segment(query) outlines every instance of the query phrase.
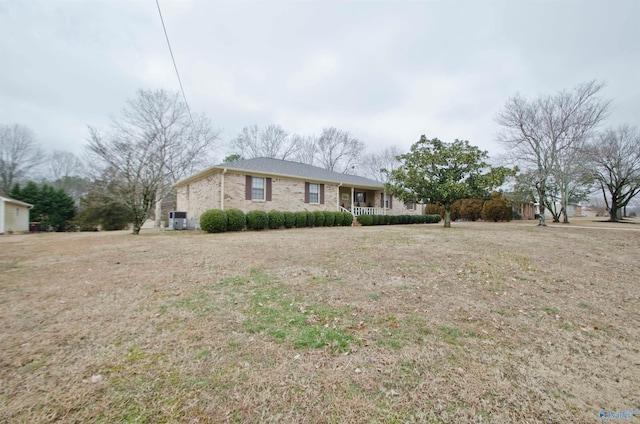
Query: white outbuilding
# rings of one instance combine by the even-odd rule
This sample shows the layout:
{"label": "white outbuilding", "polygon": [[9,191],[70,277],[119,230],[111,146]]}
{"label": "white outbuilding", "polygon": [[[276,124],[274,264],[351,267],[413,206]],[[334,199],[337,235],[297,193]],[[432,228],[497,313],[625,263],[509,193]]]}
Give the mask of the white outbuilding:
{"label": "white outbuilding", "polygon": [[29,209],[31,209],[34,205],[6,197],[0,196],[0,234],[16,232],[24,232],[29,231]]}

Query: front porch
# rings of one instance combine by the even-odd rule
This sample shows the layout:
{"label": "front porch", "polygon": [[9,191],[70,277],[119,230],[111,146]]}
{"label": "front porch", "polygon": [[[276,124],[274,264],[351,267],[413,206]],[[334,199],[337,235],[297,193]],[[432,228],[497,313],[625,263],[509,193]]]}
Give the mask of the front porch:
{"label": "front porch", "polygon": [[387,195],[383,191],[359,188],[357,187],[341,187],[339,191],[340,203],[340,210],[349,212],[356,217],[360,215],[387,215],[392,207],[391,201],[391,196]]}

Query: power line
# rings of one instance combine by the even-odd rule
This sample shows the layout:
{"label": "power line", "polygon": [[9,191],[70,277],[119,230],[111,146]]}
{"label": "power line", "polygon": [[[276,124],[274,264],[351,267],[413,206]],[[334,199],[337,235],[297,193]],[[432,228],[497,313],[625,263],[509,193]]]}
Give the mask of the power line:
{"label": "power line", "polygon": [[156,0],[156,2],[163,29],[174,67],[177,77],[182,95],[191,121],[192,125],[195,125],[192,116],[189,105],[187,101],[183,86],[178,70],[172,49],[170,43],[166,28],[159,3],[159,0]]}

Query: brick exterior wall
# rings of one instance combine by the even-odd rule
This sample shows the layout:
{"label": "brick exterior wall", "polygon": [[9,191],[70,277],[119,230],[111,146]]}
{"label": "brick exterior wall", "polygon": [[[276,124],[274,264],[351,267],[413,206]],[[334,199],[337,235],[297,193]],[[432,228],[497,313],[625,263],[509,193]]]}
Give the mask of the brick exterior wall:
{"label": "brick exterior wall", "polygon": [[[221,172],[216,172],[201,179],[182,186],[177,189],[177,211],[187,211],[187,217],[197,223],[201,214],[207,210],[221,208],[220,194],[222,178],[224,178],[224,209],[237,208],[246,213],[251,210],[259,210],[268,211],[273,209],[283,211],[333,211],[338,210],[338,205],[344,204],[347,208],[350,201],[338,200],[338,185],[324,183],[324,204],[316,203],[305,203],[305,180],[282,177],[271,177],[271,201],[245,199],[246,187],[246,174],[228,172],[222,176]],[[392,208],[387,210],[387,214],[399,215],[404,214],[422,214],[422,205],[418,205],[416,209],[407,210],[406,206],[399,200],[393,199]],[[367,203],[371,200],[372,207],[380,207],[380,201],[381,191],[365,190],[356,189],[367,193]],[[350,197],[351,188],[343,186],[339,189],[341,194],[347,192]],[[252,176],[266,178],[270,176],[256,174]]]}

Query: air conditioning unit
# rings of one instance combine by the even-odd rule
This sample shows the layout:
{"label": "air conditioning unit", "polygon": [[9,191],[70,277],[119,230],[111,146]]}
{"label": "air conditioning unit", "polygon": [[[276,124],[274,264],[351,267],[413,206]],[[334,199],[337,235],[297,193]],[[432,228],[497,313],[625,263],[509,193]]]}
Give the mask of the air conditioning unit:
{"label": "air conditioning unit", "polygon": [[169,230],[187,230],[187,213],[178,211],[170,211],[169,214]]}

